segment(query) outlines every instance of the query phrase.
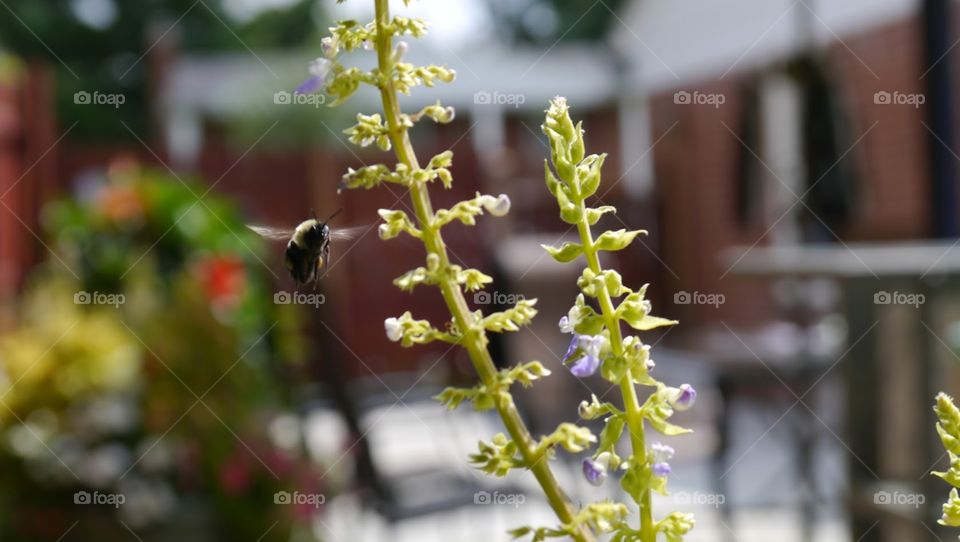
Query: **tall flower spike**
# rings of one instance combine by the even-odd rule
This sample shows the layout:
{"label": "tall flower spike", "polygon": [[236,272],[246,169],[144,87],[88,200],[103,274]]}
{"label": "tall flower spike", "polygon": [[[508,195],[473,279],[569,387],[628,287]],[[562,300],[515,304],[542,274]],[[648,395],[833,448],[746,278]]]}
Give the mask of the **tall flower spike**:
{"label": "tall flower spike", "polygon": [[[559,321],[560,332],[574,334],[563,360],[576,359],[570,365],[571,373],[581,377],[590,376],[599,370],[604,378],[620,386],[624,410],[592,397],[592,402],[582,402],[578,411],[583,419],[595,419],[605,415],[605,426],[599,439],[597,459],[583,461],[583,471],[588,481],[596,485],[605,473],[599,457],[614,459],[624,470],[620,485],[639,507],[639,530],[629,527],[626,520],[616,523],[614,539],[641,542],[656,542],[657,532],[663,533],[670,542],[678,542],[693,525],[692,516],[674,513],[656,522],[653,517],[651,495],[654,491],[665,494],[673,448],[658,442],[646,447],[645,425],[672,437],[688,431],[667,421],[674,411],[689,409],[696,400],[696,392],[688,383],[673,389],[653,379],[649,373],[653,366],[647,346],[634,336],[623,337],[623,327],[644,331],[677,323],[653,316],[651,303],[644,298],[646,286],[636,291],[625,287],[618,272],[601,268],[599,252],[625,250],[641,231],[607,231],[595,238],[591,229],[604,214],[616,211],[611,207],[589,208],[585,201],[598,191],[604,155],[586,155],[582,126],[571,121],[567,101],[559,97],[551,102],[542,128],[550,143],[550,163],[545,166],[545,181],[550,194],[556,198],[561,220],[577,227],[580,243],[569,242],[560,247],[544,247],[559,263],[570,263],[583,257],[587,264],[577,283],[581,291],[569,313]],[[629,435],[631,454],[621,463],[614,453],[623,434]],[[656,389],[641,407],[636,385],[648,386]]]}
{"label": "tall flower spike", "polygon": [[[452,318],[442,330],[426,320],[414,319],[410,312],[384,320],[384,330],[389,340],[408,346],[439,340],[464,347],[479,376],[480,383],[469,389],[448,388],[437,397],[450,408],[469,400],[477,410],[497,410],[507,430],[489,443],[481,443],[479,452],[471,457],[476,466],[499,477],[514,469],[531,470],[561,525],[553,530],[578,542],[595,542],[594,530],[608,531],[626,511],[622,506],[594,504],[578,510],[558,484],[549,461],[560,449],[579,454],[597,440],[588,428],[563,423],[551,434],[535,441],[521,418],[509,389],[515,382],[527,387],[550,372],[537,361],[498,371],[489,352],[486,333],[514,331],[530,322],[536,312],[533,300],[522,300],[512,308],[486,315],[469,310],[463,291],[476,291],[492,281],[486,274],[452,264],[441,230],[454,220],[471,227],[480,215],[505,216],[512,206],[508,195],[481,195],[458,203],[448,209],[434,209],[428,188],[437,179],[448,189],[453,181],[450,168],[454,153],[448,151],[438,154],[421,166],[408,132],[426,117],[441,124],[454,120],[454,110],[437,102],[409,115],[401,111],[398,94],[408,94],[414,86],[429,86],[454,80],[455,72],[442,66],[416,66],[404,60],[409,46],[403,41],[394,45],[394,38],[402,36],[421,37],[427,28],[423,21],[399,16],[390,18],[388,0],[374,0],[376,20],[366,25],[344,20],[331,29],[332,35],[321,43],[323,56],[310,65],[311,76],[297,91],[310,92],[325,89],[335,106],[350,98],[362,84],[377,88],[383,108],[382,114],[357,114],[357,124],[345,131],[350,142],[362,146],[376,144],[382,151],[394,150],[397,163],[393,168],[378,164],[347,172],[342,187],[371,189],[385,183],[401,184],[410,198],[411,216],[401,210],[381,209],[380,237],[384,240],[407,234],[422,243],[426,254],[426,264],[401,275],[394,284],[408,292],[420,284],[438,287]],[[337,55],[361,48],[375,49],[378,66],[371,70],[341,66]],[[584,354],[599,357],[599,346],[587,340]],[[523,533],[535,532],[533,528],[520,528]]]}

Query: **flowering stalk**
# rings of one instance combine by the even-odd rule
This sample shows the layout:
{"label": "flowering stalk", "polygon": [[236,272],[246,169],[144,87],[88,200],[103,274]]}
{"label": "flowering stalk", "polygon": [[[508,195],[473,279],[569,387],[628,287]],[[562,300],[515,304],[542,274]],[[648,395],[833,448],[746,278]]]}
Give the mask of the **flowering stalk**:
{"label": "flowering stalk", "polygon": [[942,506],[942,517],[937,521],[943,526],[960,527],[960,499],[957,488],[960,488],[960,412],[953,402],[952,398],[943,392],[937,395],[934,410],[938,417],[937,430],[945,449],[948,453],[950,461],[950,468],[944,472],[933,472],[932,474],[941,478],[952,486],[948,499]]}
{"label": "flowering stalk", "polygon": [[[651,491],[666,494],[666,482],[673,448],[659,443],[646,447],[644,420],[658,431],[671,437],[690,431],[667,422],[675,410],[684,410],[693,404],[697,392],[689,385],[673,388],[655,380],[648,372],[655,366],[649,356],[649,348],[636,336],[623,337],[620,321],[641,332],[677,323],[651,315],[651,303],[644,298],[646,285],[636,292],[625,286],[618,272],[601,268],[599,256],[600,251],[617,251],[626,248],[642,230],[605,231],[595,239],[590,228],[605,214],[617,211],[611,206],[592,208],[585,203],[598,189],[605,155],[585,155],[582,125],[573,125],[565,98],[555,98],[551,103],[542,129],[549,139],[553,171],[545,160],[545,180],[550,193],[557,199],[562,220],[577,227],[580,243],[566,243],[560,248],[543,246],[560,263],[570,263],[582,255],[587,263],[577,283],[581,291],[569,313],[560,320],[560,330],[574,335],[564,358],[574,376],[587,377],[600,370],[603,377],[620,387],[623,403],[623,411],[610,403],[602,403],[595,397],[581,403],[581,416],[587,420],[605,416],[605,426],[593,457],[583,461],[583,469],[588,481],[596,485],[603,483],[607,469],[623,469],[621,485],[639,507],[639,529],[632,529],[625,520],[614,525],[614,541],[638,540],[642,542],[654,542],[660,531],[670,542],[679,541],[693,526],[692,514],[673,513],[655,523],[651,503]],[[616,454],[616,445],[625,429],[629,432],[632,454],[624,460]],[[655,389],[641,406],[636,389],[638,383]],[[596,300],[599,313],[587,303],[586,297]],[[622,296],[623,300],[616,307],[613,300]]]}
{"label": "flowering stalk", "polygon": [[[440,66],[417,67],[402,61],[408,45],[402,41],[394,48],[393,37],[405,35],[420,37],[427,31],[424,21],[389,15],[388,0],[375,0],[376,20],[364,26],[354,21],[340,21],[323,41],[324,57],[310,65],[311,76],[301,89],[323,88],[334,97],[334,106],[349,98],[362,83],[379,89],[384,114],[357,115],[357,124],[345,131],[352,143],[364,146],[376,143],[382,150],[394,149],[398,164],[392,169],[380,164],[349,170],[342,180],[345,188],[372,188],[387,182],[408,188],[415,217],[402,210],[381,209],[380,237],[385,240],[405,233],[422,241],[426,252],[425,264],[395,279],[394,284],[408,292],[420,285],[434,285],[440,290],[452,318],[443,332],[408,312],[385,321],[386,336],[404,346],[441,341],[465,347],[479,377],[480,384],[470,389],[447,388],[438,398],[451,409],[468,400],[478,410],[497,409],[509,436],[499,433],[488,443],[482,442],[470,461],[485,472],[503,477],[510,469],[530,469],[561,523],[560,527],[536,529],[525,527],[511,531],[517,536],[531,532],[538,540],[548,536],[568,536],[579,542],[595,541],[593,530],[606,531],[626,510],[611,503],[595,503],[577,511],[559,485],[548,463],[558,447],[577,454],[597,440],[588,429],[563,423],[553,433],[535,441],[519,415],[509,389],[514,382],[527,387],[550,372],[536,361],[497,371],[488,349],[487,332],[514,331],[533,320],[535,300],[522,300],[512,309],[487,315],[469,309],[462,291],[476,291],[493,280],[479,271],[451,264],[440,229],[454,221],[473,226],[476,217],[486,212],[499,217],[509,212],[509,197],[478,194],[447,209],[433,210],[427,184],[439,180],[446,189],[451,187],[452,151],[443,152],[421,167],[407,132],[418,122],[427,118],[439,123],[452,122],[455,112],[436,103],[412,115],[401,112],[397,92],[409,93],[410,87],[452,81],[456,73]],[[355,67],[348,68],[335,61],[340,50],[350,51],[359,47],[375,48],[378,66],[367,73]]]}

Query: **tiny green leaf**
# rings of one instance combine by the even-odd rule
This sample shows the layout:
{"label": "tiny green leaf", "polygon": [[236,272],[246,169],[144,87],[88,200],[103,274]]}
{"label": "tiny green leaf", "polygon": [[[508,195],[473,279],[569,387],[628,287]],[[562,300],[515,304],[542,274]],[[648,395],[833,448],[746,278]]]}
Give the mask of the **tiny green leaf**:
{"label": "tiny green leaf", "polygon": [[586,208],[586,218],[589,225],[592,226],[596,224],[604,214],[609,213],[616,213],[616,208],[612,206],[607,205],[596,208]]}
{"label": "tiny green leaf", "polygon": [[595,247],[600,250],[609,251],[618,251],[627,247],[638,235],[648,233],[644,230],[638,230],[628,231],[624,229],[613,231],[605,231],[595,242]]}
{"label": "tiny green leaf", "polygon": [[561,263],[569,263],[575,259],[583,253],[583,248],[580,244],[566,242],[559,249],[548,245],[541,245],[555,260]]}

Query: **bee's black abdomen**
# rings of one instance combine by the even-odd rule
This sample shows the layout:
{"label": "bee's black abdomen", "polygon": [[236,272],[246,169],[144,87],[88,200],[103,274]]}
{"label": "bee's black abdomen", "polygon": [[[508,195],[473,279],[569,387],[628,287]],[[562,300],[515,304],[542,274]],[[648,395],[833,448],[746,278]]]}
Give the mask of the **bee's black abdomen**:
{"label": "bee's black abdomen", "polygon": [[315,265],[310,256],[310,251],[292,242],[288,243],[285,253],[285,258],[287,266],[293,279],[297,282],[303,284],[313,281],[315,276]]}

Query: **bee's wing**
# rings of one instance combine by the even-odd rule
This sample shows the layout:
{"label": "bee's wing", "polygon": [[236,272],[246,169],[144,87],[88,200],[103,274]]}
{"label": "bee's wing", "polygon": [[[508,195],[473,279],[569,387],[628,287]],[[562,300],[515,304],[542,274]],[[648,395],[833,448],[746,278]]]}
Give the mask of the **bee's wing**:
{"label": "bee's wing", "polygon": [[330,237],[332,240],[339,241],[353,240],[360,236],[364,235],[367,231],[371,230],[374,226],[353,226],[355,227],[341,228],[331,228]]}
{"label": "bee's wing", "polygon": [[272,240],[281,240],[285,241],[290,239],[294,231],[290,229],[282,229],[270,227],[254,225],[247,225],[248,228],[262,237]]}

